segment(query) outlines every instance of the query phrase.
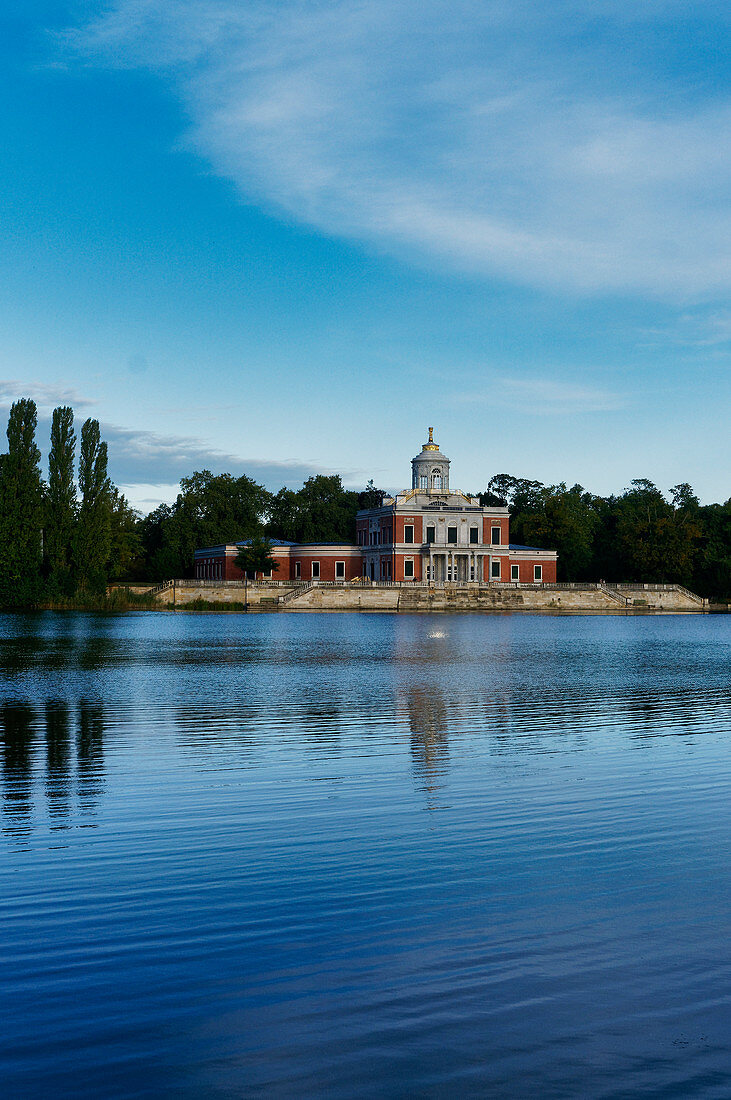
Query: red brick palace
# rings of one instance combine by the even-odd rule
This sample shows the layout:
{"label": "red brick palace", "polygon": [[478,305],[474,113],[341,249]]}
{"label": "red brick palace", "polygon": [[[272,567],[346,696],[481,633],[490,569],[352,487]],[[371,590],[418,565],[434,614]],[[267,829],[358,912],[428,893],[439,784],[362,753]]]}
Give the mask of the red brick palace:
{"label": "red brick palace", "polygon": [[[480,505],[479,498],[449,488],[450,460],[440,452],[429,427],[429,438],[412,462],[411,487],[384,499],[380,507],[359,511],[356,518],[357,545],[324,543],[300,544],[273,540],[272,555],[280,567],[272,574],[275,580],[290,580],[344,582],[362,578],[378,581],[452,583],[516,582],[534,584],[556,581],[557,552],[509,543],[509,510],[505,507]],[[241,580],[242,574],[233,562],[242,543],[195,550],[195,574],[198,579]]]}

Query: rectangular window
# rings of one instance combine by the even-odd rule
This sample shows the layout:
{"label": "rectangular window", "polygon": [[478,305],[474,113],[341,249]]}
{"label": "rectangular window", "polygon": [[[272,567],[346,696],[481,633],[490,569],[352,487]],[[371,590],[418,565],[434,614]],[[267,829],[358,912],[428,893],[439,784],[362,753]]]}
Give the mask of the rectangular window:
{"label": "rectangular window", "polygon": [[428,475],[420,475],[419,480],[419,488],[422,490],[427,490],[428,486]]}
{"label": "rectangular window", "polygon": [[335,576],[336,580],[341,580],[345,578],[345,561],[335,561]]}
{"label": "rectangular window", "polygon": [[357,537],[358,545],[361,546],[363,545],[363,534],[362,530],[358,530]]}
{"label": "rectangular window", "polygon": [[473,526],[474,527],[470,527],[470,544],[474,545],[478,544],[478,528]]}
{"label": "rectangular window", "polygon": [[447,544],[457,544],[457,526],[447,526]]}
{"label": "rectangular window", "polygon": [[542,565],[534,565],[534,582],[542,582]]}
{"label": "rectangular window", "polygon": [[494,545],[500,545],[501,541],[501,527],[497,526],[493,526],[491,533],[491,543]]}
{"label": "rectangular window", "polygon": [[491,578],[499,580],[501,576],[501,564],[499,559],[497,560],[493,560],[491,564]]}
{"label": "rectangular window", "polygon": [[413,559],[404,559],[404,577],[407,579],[413,579],[414,575],[414,563]]}
{"label": "rectangular window", "polygon": [[436,529],[435,526],[426,526],[426,537],[425,541],[428,543],[435,543],[435,533]]}
{"label": "rectangular window", "polygon": [[414,544],[414,525],[404,525],[404,542],[408,544]]}
{"label": "rectangular window", "polygon": [[295,579],[301,579],[301,563],[299,560],[294,562],[294,573]]}
{"label": "rectangular window", "polygon": [[320,561],[313,561],[311,567],[311,576],[313,580],[320,579]]}
{"label": "rectangular window", "polygon": [[515,582],[519,581],[519,567],[516,563],[511,566],[511,580]]}

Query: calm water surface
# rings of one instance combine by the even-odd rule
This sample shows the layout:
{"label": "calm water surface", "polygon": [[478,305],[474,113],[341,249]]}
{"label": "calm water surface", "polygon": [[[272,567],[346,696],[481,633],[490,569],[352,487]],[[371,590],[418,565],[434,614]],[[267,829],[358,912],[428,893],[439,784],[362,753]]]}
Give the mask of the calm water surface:
{"label": "calm water surface", "polygon": [[113,617],[47,614],[0,618],[2,832],[0,836],[0,1090],[9,1097],[731,1097],[729,921],[731,794],[731,617],[631,617],[133,614]]}

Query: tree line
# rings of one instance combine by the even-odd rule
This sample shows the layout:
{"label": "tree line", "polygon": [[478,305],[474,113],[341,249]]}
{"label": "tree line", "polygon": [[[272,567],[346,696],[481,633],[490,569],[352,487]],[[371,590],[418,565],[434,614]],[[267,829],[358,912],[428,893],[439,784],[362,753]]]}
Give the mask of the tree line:
{"label": "tree line", "polygon": [[508,505],[511,515],[511,542],[554,549],[559,552],[559,579],[566,581],[595,581],[657,583],[679,583],[710,599],[731,600],[731,499],[722,504],[702,505],[687,482],[672,486],[667,496],[649,479],[635,479],[621,495],[596,496],[578,484],[568,488],[565,483],[551,486],[506,474],[494,475],[480,499],[482,503]]}
{"label": "tree line", "polygon": [[77,465],[73,408],[66,406],[55,408],[52,418],[47,482],[43,479],[40,465],[41,453],[36,443],[37,409],[32,399],[20,399],[11,406],[7,428],[8,451],[0,456],[0,604],[5,607],[29,607],[45,602],[70,600],[79,595],[103,594],[110,575],[131,569],[141,550],[138,531],[139,517],[109,478],[107,444],[101,439],[98,420],[88,418],[81,427]]}
{"label": "tree line", "polygon": [[[250,477],[197,471],[182,479],[175,503],[161,505],[145,517],[133,510],[109,477],[107,445],[101,438],[98,421],[88,418],[81,427],[78,452],[73,410],[66,406],[53,410],[47,481],[42,476],[36,439],[37,413],[33,400],[21,399],[12,405],[7,426],[8,452],[0,456],[0,602],[4,607],[31,606],[103,592],[110,581],[156,581],[192,575],[195,549],[249,539],[280,539],[295,542],[354,542],[357,510],[380,505],[385,493],[371,482],[360,492],[345,488],[339,475],[318,475],[308,478],[299,490],[284,488],[273,494]],[[511,513],[511,542],[559,550],[559,580],[588,581],[678,582],[711,599],[731,599],[731,503],[702,505],[686,482],[672,487],[667,496],[648,479],[636,479],[622,494],[601,497],[579,486],[553,485],[497,473],[479,496],[481,504],[507,506]]]}

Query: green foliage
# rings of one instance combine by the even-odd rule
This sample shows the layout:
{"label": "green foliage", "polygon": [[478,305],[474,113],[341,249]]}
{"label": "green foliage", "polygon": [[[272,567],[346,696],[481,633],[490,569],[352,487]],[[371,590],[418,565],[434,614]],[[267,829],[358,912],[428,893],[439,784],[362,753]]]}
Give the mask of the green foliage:
{"label": "green foliage", "polygon": [[483,505],[509,505],[511,516],[511,542],[559,550],[559,580],[600,580],[651,583],[681,583],[706,597],[724,599],[731,591],[731,504],[702,507],[687,482],[671,487],[668,498],[649,479],[636,479],[621,496],[599,497],[589,493],[577,484],[568,490],[565,484],[546,487],[539,482],[503,474],[495,475],[480,498]]}
{"label": "green foliage", "polygon": [[217,613],[240,612],[249,610],[244,603],[239,601],[233,601],[225,603],[198,598],[178,606],[175,609],[177,613],[184,612],[208,611]]}
{"label": "green foliage", "polygon": [[235,479],[231,474],[213,475],[209,470],[203,470],[181,480],[181,491],[173,506],[162,505],[142,522],[142,542],[149,569],[150,579],[192,576],[194,552],[197,548],[232,543],[261,533],[263,519],[269,508],[271,496],[263,487],[244,475]]}
{"label": "green foliage", "polygon": [[74,429],[74,416],[72,408],[66,406],[56,408],[53,413],[51,430],[49,460],[49,478],[45,501],[45,518],[44,547],[49,590],[71,595],[74,587],[72,573],[72,558],[77,509],[76,488],[74,481],[74,467],[76,436]]}
{"label": "green foliage", "polygon": [[141,518],[140,513],[130,507],[126,499],[114,485],[110,488],[110,553],[108,573],[109,580],[145,579],[145,563],[142,543]]}
{"label": "green foliage", "polygon": [[43,493],[39,462],[41,456],[35,440],[37,421],[36,405],[32,400],[22,399],[12,404],[7,429],[8,453],[0,456],[0,601],[4,606],[29,605],[37,601],[41,593],[41,578],[40,574],[42,547]]}
{"label": "green foliage", "polygon": [[247,576],[253,579],[259,573],[277,572],[279,564],[272,554],[272,543],[267,539],[260,536],[254,536],[245,545],[241,546],[235,560],[235,564]]}
{"label": "green foliage", "polygon": [[519,515],[510,539],[515,542],[558,550],[562,579],[573,581],[586,579],[591,569],[593,544],[598,521],[592,498],[579,484],[568,490],[563,482],[556,486],[535,488],[536,483],[531,483],[531,487],[516,497],[524,509]]}
{"label": "green foliage", "polygon": [[355,542],[355,516],[360,506],[358,493],[344,489],[339,475],[316,475],[306,480],[301,490],[295,492],[284,488],[272,499],[267,534],[280,539],[304,543],[319,541],[324,542]]}
{"label": "green foliage", "polygon": [[82,426],[78,478],[81,497],[74,547],[73,561],[76,583],[79,588],[97,592],[102,591],[106,585],[107,571],[111,549],[111,504],[112,486],[107,474],[107,444],[100,439],[99,422],[89,418]]}
{"label": "green foliage", "polygon": [[358,509],[367,509],[378,508],[382,506],[384,498],[388,495],[385,490],[377,488],[374,483],[373,479],[370,479],[367,484],[365,490],[358,494]]}
{"label": "green foliage", "polygon": [[692,573],[694,551],[700,536],[700,529],[692,507],[684,497],[678,496],[679,507],[673,507],[654,484],[646,479],[637,479],[618,501],[616,526],[619,552],[630,577],[641,582],[679,582],[688,581]]}

